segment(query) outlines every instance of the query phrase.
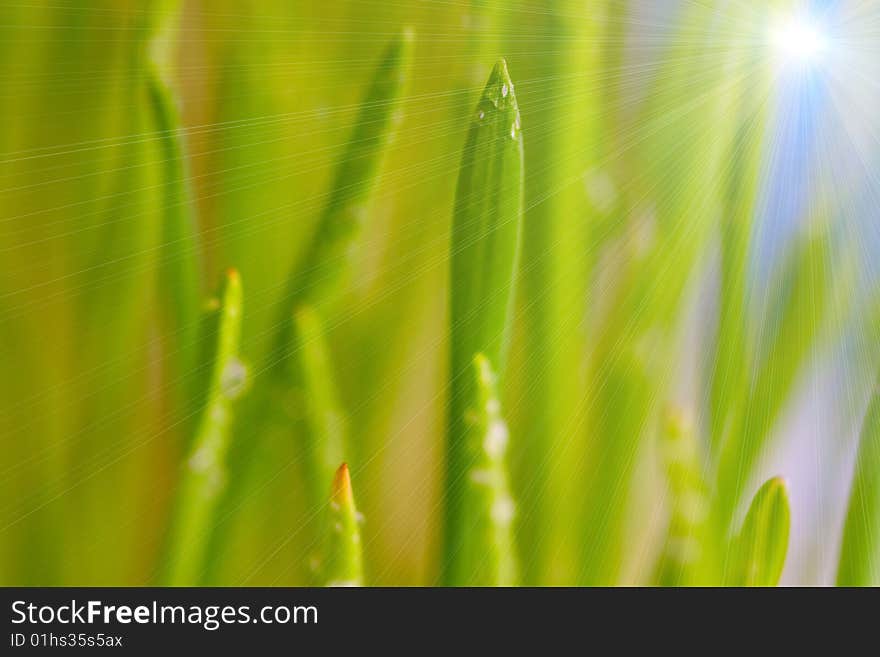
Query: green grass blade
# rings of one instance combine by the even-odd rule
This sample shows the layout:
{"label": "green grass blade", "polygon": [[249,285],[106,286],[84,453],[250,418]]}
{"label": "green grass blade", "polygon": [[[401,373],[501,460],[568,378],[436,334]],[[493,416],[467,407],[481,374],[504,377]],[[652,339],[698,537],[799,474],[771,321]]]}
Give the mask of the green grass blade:
{"label": "green grass blade", "polygon": [[329,586],[363,586],[363,564],[360,527],[360,516],[356,509],[348,465],[344,463],[335,471],[329,505],[327,535],[324,562],[322,566],[324,585]]}
{"label": "green grass blade", "polygon": [[[185,377],[191,384],[197,361],[200,319],[199,305],[203,297],[202,256],[194,205],[189,184],[187,157],[183,135],[183,127],[171,81],[171,63],[180,15],[180,0],[159,0],[153,14],[153,32],[146,49],[146,85],[159,151],[158,160],[161,164],[162,224],[160,239],[162,249],[158,264],[160,307],[164,313],[165,327],[174,343],[173,352],[177,355],[174,379]],[[183,409],[192,389],[183,384],[178,392],[178,405]]]}
{"label": "green grass blade", "polygon": [[[513,583],[510,565],[512,545],[503,540],[491,521],[494,499],[499,508],[509,503],[503,465],[487,462],[502,456],[491,453],[504,426],[499,420],[493,366],[502,377],[509,328],[522,215],[523,156],[519,112],[505,61],[500,60],[493,70],[473,117],[462,157],[453,219],[451,269],[451,365],[447,455],[445,545],[443,561],[443,581],[451,585],[499,585]],[[484,481],[488,464],[493,474]],[[506,523],[511,520],[498,513]],[[476,362],[477,376],[472,373]]]}
{"label": "green grass blade", "polygon": [[473,359],[473,406],[466,412],[460,434],[456,436],[461,451],[466,453],[468,469],[456,474],[454,480],[448,482],[447,499],[456,503],[457,514],[449,520],[444,567],[444,583],[454,586],[512,586],[518,582],[518,568],[513,530],[514,504],[510,491],[505,455],[508,439],[508,428],[501,415],[495,375],[487,358],[480,353]]}
{"label": "green grass blade", "polygon": [[[174,344],[176,378],[190,379],[195,369],[198,349],[199,320],[199,303],[202,297],[201,252],[198,233],[187,178],[186,157],[181,133],[182,126],[170,87],[163,80],[158,68],[154,66],[148,72],[149,93],[153,108],[155,125],[158,132],[163,166],[162,178],[163,196],[161,243],[163,247],[159,263],[159,292],[162,297],[161,307],[165,316],[165,328]],[[191,389],[184,385],[179,393],[178,406],[182,407]]]}
{"label": "green grass blade", "polygon": [[451,283],[452,360],[453,373],[468,370],[475,354],[482,352],[501,373],[509,334],[515,272],[519,246],[522,209],[523,156],[518,109],[506,64],[502,59],[495,67],[475,112],[461,162],[452,230]]}
{"label": "green grass blade", "polygon": [[313,508],[317,508],[326,495],[326,483],[332,480],[338,464],[343,460],[346,430],[345,420],[336,392],[329,350],[325,340],[322,324],[316,310],[308,306],[302,306],[293,314],[296,333],[296,348],[302,385],[305,423],[304,429],[306,457],[308,461],[307,473]]}
{"label": "green grass blade", "polygon": [[782,573],[788,548],[790,528],[790,507],[785,482],[780,478],[774,478],[767,481],[756,494],[749,509],[740,533],[732,542],[730,554],[732,562],[728,572],[731,579],[728,583],[740,586],[756,586],[765,587],[777,585]]}
{"label": "green grass blade", "polygon": [[836,583],[841,586],[880,586],[880,391],[876,387],[863,425],[848,510],[843,535]]}
{"label": "green grass blade", "polygon": [[186,461],[172,511],[173,515],[161,578],[163,584],[173,586],[198,585],[205,564],[206,547],[212,528],[215,508],[226,479],[226,461],[235,402],[243,392],[245,380],[244,366],[238,358],[242,309],[242,290],[240,276],[232,269],[227,276],[222,297],[222,305],[215,357],[207,402],[201,416],[191,451]]}

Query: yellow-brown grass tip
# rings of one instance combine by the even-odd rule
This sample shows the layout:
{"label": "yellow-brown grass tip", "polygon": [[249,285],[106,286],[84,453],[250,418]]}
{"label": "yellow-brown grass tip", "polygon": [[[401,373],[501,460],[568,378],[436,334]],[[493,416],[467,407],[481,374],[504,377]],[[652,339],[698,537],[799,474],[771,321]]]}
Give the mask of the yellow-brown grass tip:
{"label": "yellow-brown grass tip", "polygon": [[334,502],[341,505],[347,505],[353,503],[353,497],[349,467],[344,461],[336,471],[334,478],[331,497]]}

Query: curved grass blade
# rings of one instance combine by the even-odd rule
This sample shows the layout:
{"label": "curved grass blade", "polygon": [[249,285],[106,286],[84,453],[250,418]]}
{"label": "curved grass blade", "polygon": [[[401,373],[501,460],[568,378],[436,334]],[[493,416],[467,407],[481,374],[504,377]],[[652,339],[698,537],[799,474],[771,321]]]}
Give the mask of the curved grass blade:
{"label": "curved grass blade", "polygon": [[245,389],[245,369],[238,357],[242,309],[242,289],[239,274],[232,269],[227,276],[222,297],[222,305],[215,357],[207,402],[201,416],[191,451],[186,461],[172,511],[173,515],[161,579],[163,585],[178,586],[198,585],[204,566],[206,548],[212,528],[215,507],[226,481],[226,460],[235,403]]}
{"label": "curved grass blade", "polygon": [[841,586],[880,586],[880,390],[876,387],[863,425],[846,521],[843,534],[837,577],[837,584]]}
{"label": "curved grass blade", "polygon": [[327,535],[323,567],[322,568],[325,586],[363,586],[363,564],[360,527],[360,516],[356,509],[348,466],[344,462],[335,472],[329,504]]}
{"label": "curved grass blade", "polygon": [[[499,417],[494,368],[502,378],[508,338],[522,215],[523,155],[518,106],[506,64],[502,59],[495,65],[473,117],[461,161],[452,230],[451,279],[450,384],[445,501],[446,508],[442,580],[449,585],[502,585],[512,583],[512,547],[491,520],[494,511],[507,524],[504,506],[510,505],[503,465],[492,461],[504,457],[498,438],[507,431]],[[504,496],[497,509],[492,505]]]}
{"label": "curved grass blade", "polygon": [[302,383],[305,423],[305,448],[309,465],[307,469],[313,508],[317,508],[326,495],[326,482],[333,480],[337,465],[343,460],[346,429],[344,416],[339,403],[335,387],[329,350],[326,344],[322,324],[316,310],[309,306],[302,306],[294,314],[294,319],[299,376]]}
{"label": "curved grass blade", "polygon": [[[329,199],[313,237],[304,262],[298,265],[290,278],[287,294],[282,303],[285,323],[289,327],[288,313],[298,304],[316,305],[324,315],[337,299],[349,270],[349,250],[362,231],[369,213],[370,201],[379,178],[380,165],[391,141],[398,121],[399,106],[410,65],[414,38],[411,30],[405,29],[390,43],[380,62],[364,99],[350,139],[339,161],[331,187]],[[289,346],[283,335],[279,349]]]}
{"label": "curved grass blade", "polygon": [[[185,153],[181,135],[182,127],[170,87],[166,84],[156,66],[152,66],[148,72],[149,93],[161,150],[163,199],[161,241],[163,248],[159,263],[159,291],[166,298],[160,305],[165,315],[166,329],[175,346],[177,378],[191,380],[196,368],[200,322],[199,302],[202,297],[202,285],[200,247],[187,176]],[[184,408],[185,400],[189,399],[192,388],[184,383],[178,395],[178,406]]]}
{"label": "curved grass blade", "polygon": [[785,483],[781,478],[773,478],[766,482],[755,496],[749,509],[740,534],[733,540],[730,553],[732,567],[728,570],[733,580],[728,583],[739,586],[750,586],[769,587],[778,585],[783,569],[788,547],[790,524],[790,508]]}
{"label": "curved grass blade", "polygon": [[154,127],[152,132],[156,134],[161,164],[162,223],[160,237],[162,249],[158,264],[159,285],[166,328],[175,346],[177,378],[186,381],[179,387],[177,403],[182,410],[195,391],[200,323],[199,305],[203,297],[202,256],[188,176],[186,153],[183,138],[183,127],[170,81],[173,46],[180,17],[180,0],[160,0],[152,16],[152,36],[146,48],[146,79],[148,96],[152,111]]}

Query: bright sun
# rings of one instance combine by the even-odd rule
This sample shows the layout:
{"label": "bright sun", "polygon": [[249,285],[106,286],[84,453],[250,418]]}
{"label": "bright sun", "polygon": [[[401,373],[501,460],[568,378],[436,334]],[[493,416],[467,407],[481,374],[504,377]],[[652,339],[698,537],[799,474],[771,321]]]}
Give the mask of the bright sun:
{"label": "bright sun", "polygon": [[778,53],[787,61],[804,63],[814,61],[827,50],[828,44],[826,36],[819,27],[806,18],[794,17],[779,22],[771,32],[771,42]]}

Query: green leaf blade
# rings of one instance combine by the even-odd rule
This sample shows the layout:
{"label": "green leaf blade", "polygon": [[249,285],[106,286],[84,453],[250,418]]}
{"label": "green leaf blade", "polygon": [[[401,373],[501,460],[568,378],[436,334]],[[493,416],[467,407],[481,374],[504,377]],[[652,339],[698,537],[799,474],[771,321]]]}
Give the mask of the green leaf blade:
{"label": "green leaf blade", "polygon": [[836,583],[841,586],[880,586],[880,392],[876,388],[863,425],[848,510],[845,522]]}
{"label": "green leaf blade", "polygon": [[740,533],[732,542],[731,555],[733,561],[732,584],[741,586],[770,587],[778,585],[784,567],[788,546],[790,527],[790,507],[785,482],[780,478],[773,478],[765,483],[754,497]]}
{"label": "green leaf blade", "polygon": [[523,157],[519,112],[506,64],[502,59],[494,68],[473,117],[461,163],[455,204],[452,233],[451,276],[452,280],[451,307],[453,372],[467,371],[476,353],[482,353],[502,372],[508,338],[516,267],[519,251],[522,209]]}
{"label": "green leaf blade", "polygon": [[512,507],[503,460],[504,447],[494,440],[503,434],[506,443],[506,426],[499,416],[495,367],[500,379],[507,349],[522,216],[523,154],[518,107],[506,64],[502,59],[494,67],[472,119],[461,162],[452,227],[451,282],[451,361],[445,501],[446,509],[442,579],[448,585],[506,585],[514,582],[513,550],[511,533]]}
{"label": "green leaf blade", "polygon": [[226,461],[234,415],[235,404],[245,390],[245,369],[239,358],[239,350],[243,295],[240,277],[234,269],[227,274],[220,313],[216,352],[206,404],[201,415],[192,447],[184,467],[172,510],[173,515],[169,532],[163,569],[160,578],[163,585],[174,586],[187,586],[198,585],[205,566],[206,551],[212,528],[217,504],[226,482]]}
{"label": "green leaf blade", "polygon": [[[199,303],[202,297],[201,248],[188,182],[186,156],[182,138],[182,125],[170,87],[164,82],[157,67],[153,65],[148,73],[148,86],[163,163],[162,180],[163,198],[161,239],[163,250],[158,266],[160,292],[163,296],[164,317],[168,332],[176,344],[176,365],[179,375],[190,380],[197,358],[200,320]],[[190,391],[184,386],[181,396]]]}

